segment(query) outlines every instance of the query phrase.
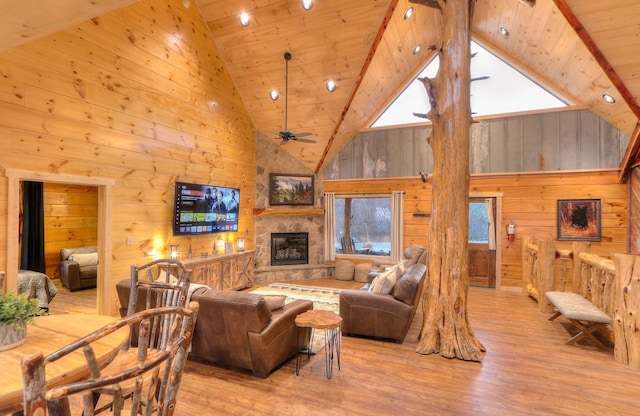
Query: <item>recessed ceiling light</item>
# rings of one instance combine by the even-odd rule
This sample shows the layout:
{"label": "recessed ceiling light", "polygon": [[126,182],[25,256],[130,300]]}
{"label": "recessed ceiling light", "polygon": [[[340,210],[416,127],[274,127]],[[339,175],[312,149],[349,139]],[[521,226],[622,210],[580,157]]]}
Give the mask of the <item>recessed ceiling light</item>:
{"label": "recessed ceiling light", "polygon": [[499,33],[506,37],[509,37],[510,35],[510,33],[508,29],[504,27],[500,27],[499,29]]}
{"label": "recessed ceiling light", "polygon": [[606,102],[611,103],[615,103],[616,101],[614,97],[606,93],[605,92],[602,96],[602,97]]}
{"label": "recessed ceiling light", "polygon": [[336,83],[332,80],[330,80],[326,82],[326,87],[329,92],[333,92],[335,91],[337,87]]}
{"label": "recessed ceiling light", "polygon": [[313,0],[301,0],[302,5],[303,9],[307,10],[311,10],[313,6]]}
{"label": "recessed ceiling light", "polygon": [[247,27],[249,25],[250,21],[249,14],[245,12],[242,12],[239,17],[240,22],[243,27]]}
{"label": "recessed ceiling light", "polygon": [[418,45],[414,48],[412,53],[415,55],[419,53],[421,49],[421,45]]}
{"label": "recessed ceiling light", "polygon": [[407,20],[413,15],[414,9],[415,8],[411,7],[407,9],[404,15],[404,20]]}
{"label": "recessed ceiling light", "polygon": [[269,93],[270,98],[274,101],[278,100],[279,96],[279,95],[278,91],[274,89],[275,90],[271,90]]}
{"label": "recessed ceiling light", "polygon": [[190,0],[183,0],[182,2],[184,7],[187,8],[191,7],[190,6]]}

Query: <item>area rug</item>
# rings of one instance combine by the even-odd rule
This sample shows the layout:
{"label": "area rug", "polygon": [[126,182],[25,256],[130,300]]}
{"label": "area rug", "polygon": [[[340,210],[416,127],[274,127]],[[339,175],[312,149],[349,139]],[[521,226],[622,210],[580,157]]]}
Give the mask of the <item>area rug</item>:
{"label": "area rug", "polygon": [[[252,290],[251,292],[263,295],[286,295],[285,305],[298,299],[308,300],[313,301],[314,309],[329,310],[339,314],[339,296],[342,289],[291,284],[281,283],[270,283],[272,284]],[[311,347],[311,352],[315,353],[324,347],[324,330],[314,331]]]}

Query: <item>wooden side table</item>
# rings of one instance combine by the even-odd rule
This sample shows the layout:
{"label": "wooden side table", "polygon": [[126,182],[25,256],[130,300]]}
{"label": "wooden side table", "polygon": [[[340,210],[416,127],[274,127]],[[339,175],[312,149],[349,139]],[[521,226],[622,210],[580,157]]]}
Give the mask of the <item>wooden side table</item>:
{"label": "wooden side table", "polygon": [[[309,355],[311,350],[311,341],[313,338],[313,332],[320,329],[324,330],[325,344],[325,357],[326,375],[329,380],[332,376],[333,360],[335,352],[337,360],[338,369],[340,369],[340,356],[341,330],[342,318],[333,312],[325,310],[309,310],[296,317],[295,322],[296,326],[300,328],[312,328],[312,333],[307,350],[307,355]],[[300,351],[298,351],[296,358],[296,375],[299,375],[300,361]]]}

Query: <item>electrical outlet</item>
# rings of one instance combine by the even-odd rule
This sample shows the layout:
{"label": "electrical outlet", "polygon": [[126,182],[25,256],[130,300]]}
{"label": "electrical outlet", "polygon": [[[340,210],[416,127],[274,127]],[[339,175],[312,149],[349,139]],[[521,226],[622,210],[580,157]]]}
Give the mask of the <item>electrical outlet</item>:
{"label": "electrical outlet", "polygon": [[131,236],[127,236],[126,239],[126,244],[127,246],[131,246],[133,243],[133,237]]}

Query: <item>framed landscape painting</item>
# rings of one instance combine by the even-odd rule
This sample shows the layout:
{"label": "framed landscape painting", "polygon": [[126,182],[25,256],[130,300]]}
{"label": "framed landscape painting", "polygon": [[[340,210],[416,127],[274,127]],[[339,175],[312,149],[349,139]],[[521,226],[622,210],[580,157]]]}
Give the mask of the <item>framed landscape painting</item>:
{"label": "framed landscape painting", "polygon": [[601,241],[601,200],[597,199],[568,199],[566,200],[558,200],[557,213],[557,220],[558,240],[576,240]]}
{"label": "framed landscape painting", "polygon": [[269,205],[313,205],[314,201],[314,179],[313,175],[283,174],[271,173],[269,179]]}

